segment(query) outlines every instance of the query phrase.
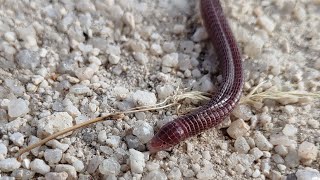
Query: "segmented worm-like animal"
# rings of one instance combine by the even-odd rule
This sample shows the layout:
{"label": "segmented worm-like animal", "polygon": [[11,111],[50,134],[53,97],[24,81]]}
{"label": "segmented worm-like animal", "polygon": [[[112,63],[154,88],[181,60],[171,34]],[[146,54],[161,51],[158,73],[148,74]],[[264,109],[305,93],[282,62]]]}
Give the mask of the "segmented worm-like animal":
{"label": "segmented worm-like animal", "polygon": [[215,126],[223,121],[233,110],[240,98],[242,92],[243,80],[243,72],[242,68],[241,55],[233,34],[224,14],[219,0],[200,0],[200,8],[203,21],[205,27],[213,45],[219,60],[222,71],[223,82],[218,91],[208,103],[195,111],[180,117],[164,125],[150,141],[147,146],[150,152],[155,152],[167,149],[194,135],[198,134]]}

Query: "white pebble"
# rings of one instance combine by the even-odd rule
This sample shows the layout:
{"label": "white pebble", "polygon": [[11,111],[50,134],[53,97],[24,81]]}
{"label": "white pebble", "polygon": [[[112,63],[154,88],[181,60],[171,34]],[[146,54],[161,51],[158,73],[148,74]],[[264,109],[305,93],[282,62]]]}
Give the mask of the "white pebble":
{"label": "white pebble", "polygon": [[163,52],[162,47],[158,44],[152,44],[150,48],[151,54],[156,55],[161,55]]}
{"label": "white pebble", "polygon": [[16,34],[13,32],[6,32],[4,35],[4,39],[9,42],[12,42],[16,40]]}
{"label": "white pebble", "polygon": [[120,165],[117,161],[117,160],[113,158],[110,158],[103,160],[101,164],[99,165],[99,169],[100,173],[104,174],[105,175],[118,175],[120,172]]}
{"label": "white pebble", "polygon": [[298,130],[294,125],[290,124],[286,124],[282,131],[284,135],[289,136],[295,136],[298,131]]}
{"label": "white pebble", "polygon": [[19,66],[22,68],[33,70],[40,64],[40,57],[38,53],[27,49],[26,49],[19,52],[16,57],[16,60]]}
{"label": "white pebble", "polygon": [[8,115],[13,118],[19,117],[24,115],[28,113],[30,110],[28,106],[29,106],[29,102],[20,98],[11,100],[10,101],[8,105]]}
{"label": "white pebble", "polygon": [[133,14],[129,12],[126,12],[123,16],[123,20],[124,24],[128,25],[131,29],[134,29],[135,27],[135,20]]}
{"label": "white pebble", "polygon": [[5,158],[6,156],[8,151],[6,145],[2,143],[0,143],[0,160],[6,159]]}
{"label": "white pebble", "polygon": [[267,139],[260,131],[256,131],[254,135],[254,138],[256,146],[261,150],[264,150],[268,151],[272,149],[273,147],[273,146]]}
{"label": "white pebble", "polygon": [[121,86],[115,86],[113,90],[113,95],[119,100],[124,100],[127,96],[129,92],[130,91],[126,88]]}
{"label": "white pebble", "polygon": [[265,16],[261,16],[257,18],[259,19],[258,20],[257,23],[268,32],[270,33],[275,29],[276,25],[269,17]]}
{"label": "white pebble", "polygon": [[259,177],[261,173],[259,169],[255,169],[255,170],[252,174],[253,179],[254,178],[258,178]]}
{"label": "white pebble", "polygon": [[49,172],[50,172],[50,166],[47,165],[43,160],[39,159],[37,159],[33,160],[30,164],[30,166],[31,170],[36,172],[37,173],[44,175]]}
{"label": "white pebble", "polygon": [[299,169],[296,173],[297,180],[318,180],[320,179],[320,175],[319,170],[314,169],[307,167],[304,169]]}
{"label": "white pebble", "polygon": [[149,172],[145,177],[146,180],[150,179],[151,180],[151,179],[154,180],[166,180],[167,178],[165,173],[161,170],[156,170]]}
{"label": "white pebble", "polygon": [[46,136],[51,135],[62,130],[73,126],[73,118],[66,112],[56,112],[51,115],[43,118],[38,121],[37,128],[37,136],[41,138],[48,137]]}
{"label": "white pebble", "polygon": [[174,24],[173,31],[175,34],[180,34],[184,32],[185,30],[185,25],[180,24],[176,24],[175,26]]}
{"label": "white pebble", "polygon": [[198,27],[195,32],[191,38],[194,42],[199,42],[204,40],[208,38],[208,35],[204,27]]}
{"label": "white pebble", "polygon": [[129,155],[130,165],[131,170],[133,173],[137,173],[139,174],[143,173],[143,170],[145,166],[145,161],[144,154],[134,149],[129,149],[129,151],[130,157]]}
{"label": "white pebble", "polygon": [[168,175],[168,179],[171,180],[176,180],[181,179],[182,174],[179,168],[175,167],[173,168],[172,168]]}
{"label": "white pebble", "polygon": [[276,145],[274,149],[276,153],[282,156],[284,156],[288,154],[288,150],[287,147],[286,147],[283,145],[277,145],[277,147]]}
{"label": "white pebble", "polygon": [[108,59],[110,64],[114,64],[112,65],[118,64],[120,60],[120,56],[112,54],[110,54]]}
{"label": "white pebble", "polygon": [[250,128],[242,119],[239,119],[231,123],[228,129],[227,128],[227,133],[233,138],[235,139],[239,137],[243,136],[248,132]]}
{"label": "white pebble", "polygon": [[81,68],[78,68],[75,72],[76,76],[81,80],[90,80],[93,76],[95,72],[93,68],[89,67],[85,67]]}
{"label": "white pebble", "polygon": [[162,62],[162,66],[169,67],[176,67],[178,64],[179,63],[178,58],[178,53],[172,53],[165,55],[163,58]]}
{"label": "white pebble", "polygon": [[59,162],[60,161],[62,157],[62,153],[63,153],[61,149],[46,149],[44,153],[44,157],[46,161],[50,164],[54,164]]}
{"label": "white pebble", "polygon": [[19,168],[21,165],[21,163],[19,161],[18,162],[16,158],[10,158],[6,159],[0,160],[0,170],[3,172],[10,172],[14,170]]}
{"label": "white pebble", "polygon": [[66,180],[68,178],[68,174],[65,172],[50,172],[45,174],[45,179],[52,180]]}
{"label": "white pebble", "polygon": [[59,172],[67,172],[68,176],[68,178],[73,179],[77,179],[77,173],[75,169],[72,165],[64,164],[59,164],[55,167],[54,171]]}
{"label": "white pebble", "polygon": [[106,144],[110,146],[110,147],[117,148],[119,145],[121,141],[121,137],[120,136],[116,136],[112,135],[113,136],[110,136],[105,140]]}
{"label": "white pebble", "polygon": [[255,161],[256,160],[260,159],[263,155],[263,153],[259,148],[255,147],[254,148],[250,150],[250,154],[251,154],[255,157]]}
{"label": "white pebble", "polygon": [[79,84],[75,84],[77,85],[73,85],[70,89],[70,92],[78,95],[85,94],[91,92],[90,88],[85,85]]}
{"label": "white pebble", "polygon": [[148,58],[144,53],[140,52],[135,52],[134,54],[134,58],[139,64],[144,65],[148,63]]}
{"label": "white pebble", "polygon": [[139,138],[139,140],[143,143],[147,143],[153,137],[154,133],[153,127],[145,121],[140,120],[136,122],[133,128],[133,129],[132,133]]}
{"label": "white pebble", "polygon": [[250,147],[247,142],[245,138],[241,136],[242,137],[238,137],[235,142],[234,144],[235,150],[239,153],[246,154],[250,149]]}
{"label": "white pebble", "polygon": [[151,106],[156,104],[157,100],[157,99],[154,93],[151,92],[138,90],[137,92],[136,90],[136,92],[132,94],[132,99],[136,106]]}
{"label": "white pebble", "polygon": [[168,84],[169,85],[160,86],[160,85],[156,87],[156,89],[158,96],[159,99],[165,99],[172,95],[173,95],[175,90],[173,86]]}
{"label": "white pebble", "polygon": [[242,119],[245,121],[249,120],[253,115],[251,109],[248,105],[243,104],[239,104],[233,111],[232,114],[237,117],[237,118]]}
{"label": "white pebble", "polygon": [[300,144],[298,151],[298,153],[299,157],[303,160],[301,161],[307,161],[312,160],[310,161],[316,160],[318,152],[318,150],[317,146],[316,146],[312,143],[305,141],[304,142]]}
{"label": "white pebble", "polygon": [[18,132],[12,134],[10,134],[9,138],[14,144],[18,146],[22,146],[24,143],[24,135],[22,133]]}
{"label": "white pebble", "polygon": [[289,146],[293,146],[295,147],[297,143],[296,141],[289,139],[289,137],[285,135],[278,133],[280,134],[271,134],[270,137],[270,143],[274,145],[283,145],[289,147]]}
{"label": "white pebble", "polygon": [[[167,53],[172,53],[176,51],[176,47],[174,43],[175,42],[164,42],[163,46],[163,50]],[[320,68],[320,60],[319,62],[319,70]]]}

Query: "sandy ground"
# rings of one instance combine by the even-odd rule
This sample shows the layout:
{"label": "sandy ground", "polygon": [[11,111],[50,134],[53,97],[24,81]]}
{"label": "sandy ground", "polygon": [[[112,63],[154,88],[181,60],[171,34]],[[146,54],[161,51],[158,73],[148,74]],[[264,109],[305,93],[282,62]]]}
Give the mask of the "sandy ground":
{"label": "sandy ground", "polygon": [[[243,55],[245,82],[242,103],[219,127],[200,134],[176,146],[169,151],[150,155],[145,145],[161,125],[177,117],[176,107],[130,114],[117,121],[110,120],[95,124],[48,143],[23,155],[22,163],[14,158],[20,149],[60,130],[101,115],[145,105],[152,106],[173,95],[177,87],[179,93],[192,91],[213,92],[218,88],[220,78],[217,61],[202,25],[197,1],[98,0],[94,1],[22,1],[0,0],[0,179],[128,179],[313,179],[320,179],[319,169],[320,165],[320,109],[319,93],[320,89],[320,0],[271,0],[257,1],[229,0],[221,2]],[[183,112],[203,103],[188,99],[183,101],[179,111]],[[252,90],[260,84],[253,98],[263,98],[261,102],[245,99]]]}

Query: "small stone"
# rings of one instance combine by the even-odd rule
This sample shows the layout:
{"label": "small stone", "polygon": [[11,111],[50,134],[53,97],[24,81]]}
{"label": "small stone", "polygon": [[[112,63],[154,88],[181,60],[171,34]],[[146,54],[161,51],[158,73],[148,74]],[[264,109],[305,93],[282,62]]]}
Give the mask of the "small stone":
{"label": "small stone", "polygon": [[254,135],[254,138],[256,146],[261,150],[269,151],[270,150],[274,147],[273,146],[260,131],[256,131]]}
{"label": "small stone", "polygon": [[72,165],[63,164],[60,164],[56,165],[56,166],[54,170],[56,172],[66,172],[68,174],[68,178],[73,179],[77,179],[77,173],[75,169]]}
{"label": "small stone", "polygon": [[45,144],[48,146],[49,146],[53,148],[57,148],[62,150],[62,152],[65,152],[69,147],[69,145],[68,144],[60,143],[59,141],[55,140],[51,140]]}
{"label": "small stone", "polygon": [[194,44],[193,41],[187,41],[189,40],[180,42],[180,48],[183,52],[187,54],[191,54],[192,53],[194,48]]}
{"label": "small stone", "polygon": [[286,170],[286,166],[282,164],[277,164],[278,169],[283,172]]}
{"label": "small stone", "polygon": [[43,160],[39,159],[37,159],[33,160],[30,164],[30,166],[31,170],[36,172],[37,173],[44,175],[49,172],[50,172],[50,166],[47,165]]}
{"label": "small stone", "polygon": [[51,115],[43,118],[38,121],[37,129],[37,136],[41,138],[45,138],[46,137],[62,130],[73,126],[73,118],[66,112],[56,112]]}
{"label": "small stone", "polygon": [[295,136],[298,131],[298,130],[294,125],[290,124],[286,124],[282,131],[284,135],[289,136]]}
{"label": "small stone", "polygon": [[177,180],[182,178],[182,176],[181,178],[182,174],[179,168],[175,167],[173,168],[172,168],[168,175],[168,179],[171,180]]}
{"label": "small stone", "polygon": [[8,151],[6,145],[2,143],[0,143],[0,160],[6,159],[5,158],[6,156]]}
{"label": "small stone", "polygon": [[261,16],[257,18],[259,19],[258,20],[257,23],[268,32],[270,33],[275,29],[276,25],[269,17],[265,16]]}
{"label": "small stone", "polygon": [[144,154],[138,151],[133,149],[129,149],[129,151],[130,157],[129,155],[130,165],[131,170],[133,173],[137,173],[139,174],[143,173],[143,170],[145,166],[145,161]]}
{"label": "small stone", "polygon": [[298,154],[301,159],[302,163],[304,161],[311,161],[316,160],[318,152],[318,150],[317,146],[316,146],[312,143],[305,141],[304,142],[300,144],[298,151]]}
{"label": "small stone", "polygon": [[154,93],[151,92],[138,90],[134,94],[133,92],[132,99],[136,106],[152,106],[156,104],[157,100],[157,99]]}
{"label": "small stone", "polygon": [[320,174],[318,170],[307,167],[308,168],[302,169],[304,170],[300,169],[296,172],[296,174],[297,180],[319,180],[320,178]]}
{"label": "small stone", "polygon": [[114,55],[115,54],[110,54],[108,59],[110,64],[114,64],[112,65],[118,64],[120,60],[120,56]]}
{"label": "small stone", "polygon": [[119,136],[112,136],[114,135],[110,136],[105,140],[106,144],[114,148],[117,148],[119,145],[121,141],[121,137]]}
{"label": "small stone", "polygon": [[247,142],[245,138],[243,137],[238,137],[235,142],[234,144],[235,150],[239,153],[246,154],[250,149],[250,147]]}
{"label": "small stone", "polygon": [[227,133],[233,138],[235,139],[239,137],[243,136],[248,132],[250,128],[242,119],[239,119],[231,123],[229,128],[227,129]]}
{"label": "small stone", "polygon": [[119,100],[123,100],[128,96],[129,90],[126,88],[121,86],[118,86],[114,87],[113,91],[113,95]]}
{"label": "small stone", "polygon": [[29,112],[30,110],[28,106],[29,106],[29,102],[20,98],[11,100],[10,101],[8,105],[8,115],[13,118],[19,117],[23,116]]}
{"label": "small stone", "polygon": [[84,68],[79,68],[75,71],[75,75],[81,80],[90,80],[93,76],[95,72],[95,70],[91,67],[82,67]]}
{"label": "small stone", "polygon": [[199,42],[204,40],[208,38],[208,35],[204,27],[198,27],[195,32],[191,38],[194,42]]}
{"label": "small stone", "polygon": [[91,174],[94,173],[99,166],[103,160],[104,159],[100,156],[93,156],[95,157],[91,158],[87,167],[87,172]]}
{"label": "small stone", "polygon": [[174,88],[172,85],[166,85],[162,86],[157,86],[156,89],[158,96],[159,99],[165,99],[174,94],[175,89]]}
{"label": "small stone", "polygon": [[288,154],[288,148],[283,145],[277,145],[277,147],[276,145],[274,149],[276,153],[282,156],[284,156]]}
{"label": "small stone", "polygon": [[24,143],[24,135],[22,133],[18,132],[14,133],[9,136],[9,138],[14,144],[18,146],[22,146]]}
{"label": "small stone", "polygon": [[143,179],[148,180],[150,179],[155,180],[166,180],[167,178],[165,173],[161,170],[155,170],[150,172],[145,176],[145,178]]}
{"label": "small stone", "polygon": [[70,89],[70,92],[78,95],[85,94],[91,92],[90,88],[85,85],[79,84],[75,84],[77,85],[73,85]]}
{"label": "small stone", "polygon": [[162,47],[158,44],[152,44],[150,48],[151,54],[156,55],[161,55],[163,52]]}
{"label": "small stone", "polygon": [[233,111],[232,114],[237,117],[237,118],[242,119],[245,121],[249,120],[253,115],[251,109],[248,105],[243,104],[239,104]]}
{"label": "small stone", "polygon": [[185,25],[180,24],[176,24],[175,26],[174,24],[173,31],[175,34],[180,34],[184,32],[185,30]]}
{"label": "small stone", "polygon": [[274,154],[273,156],[272,154],[272,158],[275,163],[279,164],[283,164],[284,163],[284,159],[278,154]]}
{"label": "small stone", "polygon": [[254,178],[258,178],[261,174],[260,170],[259,169],[255,169],[255,170],[252,174],[253,179]]}
{"label": "small stone", "polygon": [[137,136],[142,143],[146,143],[154,136],[154,132],[153,127],[146,122],[141,120],[140,120],[136,122],[132,132],[135,136]]}
{"label": "small stone", "polygon": [[16,40],[16,34],[13,32],[6,32],[4,35],[4,39],[9,42],[12,42]]}
{"label": "small stone", "polygon": [[46,161],[50,164],[54,164],[60,162],[60,161],[62,157],[62,153],[63,153],[61,149],[46,149],[44,153],[44,157]]}
{"label": "small stone", "polygon": [[107,138],[107,134],[106,130],[101,130],[100,132],[99,130],[98,136],[98,140],[100,143],[104,143],[105,142]]}
{"label": "small stone", "polygon": [[216,174],[213,168],[212,162],[211,164],[208,160],[208,162],[206,162],[203,168],[197,173],[196,177],[199,179],[211,179],[216,176]]}
{"label": "small stone", "polygon": [[309,126],[310,126],[314,129],[318,129],[320,126],[320,122],[317,120],[313,119],[309,119],[307,122]]}
{"label": "small stone", "polygon": [[251,154],[255,157],[255,161],[256,160],[260,159],[263,155],[263,153],[259,148],[255,147],[254,148],[250,150],[250,154]]}
{"label": "small stone", "polygon": [[264,175],[268,175],[270,173],[271,167],[269,159],[263,159],[261,163],[261,170]]}
{"label": "small stone", "polygon": [[17,54],[16,59],[17,62],[20,67],[26,69],[34,70],[40,63],[40,57],[38,53],[27,49],[23,50],[22,50]]}
{"label": "small stone", "polygon": [[259,118],[261,124],[264,125],[271,123],[272,119],[272,118],[269,114],[263,113],[262,113]]}
{"label": "small stone", "polygon": [[262,38],[258,36],[255,36],[251,38],[245,45],[244,50],[245,54],[246,54],[251,57],[254,58],[258,57],[262,54],[262,50],[265,43],[263,39]]}
{"label": "small stone", "polygon": [[211,158],[210,152],[208,151],[203,151],[202,154],[203,158],[209,161]]}
{"label": "small stone", "polygon": [[140,52],[136,52],[135,54],[134,52],[134,58],[139,64],[144,65],[148,63],[148,58],[144,53]]}
{"label": "small stone", "polygon": [[17,169],[13,170],[13,173],[12,171],[11,176],[17,178],[15,179],[20,179],[24,180],[29,179],[33,179],[33,178],[35,174],[36,173],[32,171],[27,169],[24,169],[20,168],[22,169]]}
{"label": "small stone", "polygon": [[135,22],[133,14],[129,12],[126,12],[123,16],[122,21],[123,19],[124,24],[128,25],[131,29],[134,29],[135,27]]}
{"label": "small stone", "polygon": [[295,149],[291,148],[290,147],[288,153],[285,158],[285,163],[287,167],[295,168],[296,167],[299,165],[299,158],[298,153]]}
{"label": "small stone", "polygon": [[117,160],[113,158],[110,158],[103,160],[99,166],[99,170],[101,174],[108,175],[118,175],[120,172],[120,165],[117,161]]}
{"label": "small stone", "polygon": [[84,168],[85,167],[82,161],[77,159],[72,163],[72,165],[75,169],[77,172],[82,172],[82,171]]}
{"label": "small stone", "polygon": [[178,58],[178,53],[169,53],[171,54],[166,54],[162,59],[162,66],[167,67],[177,67],[178,63],[179,63]]}
{"label": "small stone", "polygon": [[289,137],[282,134],[278,133],[280,134],[274,134],[270,135],[270,143],[274,145],[283,145],[289,147],[289,146],[293,146],[295,147],[297,143],[297,142],[288,138]]}
{"label": "small stone", "polygon": [[[172,53],[176,51],[176,47],[174,43],[175,42],[164,42],[163,46],[163,50],[167,53]],[[320,68],[320,62],[319,64],[319,70]]]}
{"label": "small stone", "polygon": [[68,173],[64,172],[50,172],[46,174],[45,175],[45,179],[52,180],[66,180],[68,177]]}
{"label": "small stone", "polygon": [[21,163],[19,161],[18,162],[16,158],[10,158],[6,159],[0,160],[0,170],[3,172],[10,172],[14,170],[19,168],[21,165]]}

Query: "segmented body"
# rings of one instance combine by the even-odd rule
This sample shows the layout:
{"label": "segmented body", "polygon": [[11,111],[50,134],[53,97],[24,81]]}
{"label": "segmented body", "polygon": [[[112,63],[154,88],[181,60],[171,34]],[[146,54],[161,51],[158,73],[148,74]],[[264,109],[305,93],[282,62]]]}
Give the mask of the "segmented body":
{"label": "segmented body", "polygon": [[240,98],[243,84],[243,72],[240,52],[232,32],[225,17],[219,0],[201,0],[200,3],[201,13],[204,25],[214,47],[219,60],[222,71],[223,82],[219,90],[208,103],[197,110],[186,115],[179,117],[176,119],[163,126],[151,140],[148,144],[149,151],[154,152],[166,149],[173,146],[190,137],[200,133],[215,126],[223,121],[233,110]]}

